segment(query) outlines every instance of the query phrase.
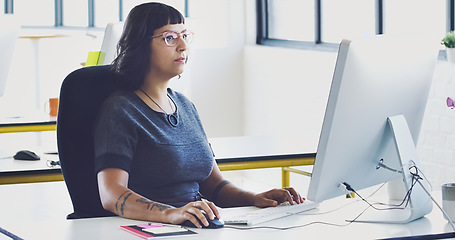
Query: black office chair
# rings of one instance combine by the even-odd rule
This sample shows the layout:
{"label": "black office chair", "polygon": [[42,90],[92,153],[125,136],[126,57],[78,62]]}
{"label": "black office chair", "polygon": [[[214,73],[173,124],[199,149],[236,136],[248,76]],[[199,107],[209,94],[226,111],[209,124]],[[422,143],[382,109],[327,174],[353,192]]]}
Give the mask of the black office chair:
{"label": "black office chair", "polygon": [[80,68],[70,73],[64,80],[61,87],[57,125],[57,137],[58,149],[61,167],[64,178],[72,201],[74,212],[68,215],[67,219],[110,216],[115,214],[103,209],[99,196],[97,179],[94,170],[94,155],[93,136],[92,131],[95,118],[100,106],[108,96],[116,90],[112,74],[109,70],[109,65]]}

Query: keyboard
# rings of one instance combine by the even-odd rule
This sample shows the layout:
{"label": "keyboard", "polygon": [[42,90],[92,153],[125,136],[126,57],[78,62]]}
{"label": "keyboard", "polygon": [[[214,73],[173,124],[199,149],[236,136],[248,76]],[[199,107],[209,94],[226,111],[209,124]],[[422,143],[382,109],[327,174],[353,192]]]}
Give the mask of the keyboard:
{"label": "keyboard", "polygon": [[310,210],[318,207],[318,203],[313,202],[306,199],[304,203],[291,205],[291,204],[287,202],[279,205],[276,207],[271,207],[254,210],[250,211],[246,213],[242,213],[238,215],[234,215],[223,217],[224,224],[235,225],[253,225],[265,222],[292,215],[302,212]]}

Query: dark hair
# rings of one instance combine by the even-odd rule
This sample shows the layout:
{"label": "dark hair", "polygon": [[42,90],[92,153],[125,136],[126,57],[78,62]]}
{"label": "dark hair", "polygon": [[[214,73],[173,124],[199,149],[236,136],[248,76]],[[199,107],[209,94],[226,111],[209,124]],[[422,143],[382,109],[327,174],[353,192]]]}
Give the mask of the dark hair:
{"label": "dark hair", "polygon": [[117,46],[118,57],[113,62],[111,68],[115,75],[117,83],[121,88],[134,91],[140,88],[144,81],[149,71],[150,65],[151,44],[150,46],[151,37],[156,29],[160,28],[168,24],[177,24],[184,23],[184,17],[179,11],[172,7],[161,3],[153,3],[145,3],[134,7],[130,12],[126,20],[121,37]]}

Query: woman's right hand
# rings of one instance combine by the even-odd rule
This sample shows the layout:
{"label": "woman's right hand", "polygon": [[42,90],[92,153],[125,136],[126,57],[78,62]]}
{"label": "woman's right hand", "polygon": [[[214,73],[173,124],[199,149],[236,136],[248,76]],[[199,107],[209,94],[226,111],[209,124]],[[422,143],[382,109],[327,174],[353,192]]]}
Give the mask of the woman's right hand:
{"label": "woman's right hand", "polygon": [[204,215],[202,209],[212,221],[215,218],[220,218],[220,215],[215,204],[209,201],[205,200],[191,202],[182,207],[178,208],[166,209],[165,212],[166,218],[166,222],[173,224],[180,224],[187,220],[191,221],[197,228],[202,228],[201,222],[204,226],[208,226],[208,221]]}

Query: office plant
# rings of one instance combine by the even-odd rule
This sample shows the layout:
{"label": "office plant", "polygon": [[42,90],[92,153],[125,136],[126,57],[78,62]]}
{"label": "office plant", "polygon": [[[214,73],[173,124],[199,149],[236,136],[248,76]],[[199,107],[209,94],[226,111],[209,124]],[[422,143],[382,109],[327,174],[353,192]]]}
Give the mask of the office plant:
{"label": "office plant", "polygon": [[451,62],[455,62],[455,32],[453,31],[451,31],[446,34],[446,36],[442,39],[441,44],[444,45],[446,48],[446,52],[447,60]]}

